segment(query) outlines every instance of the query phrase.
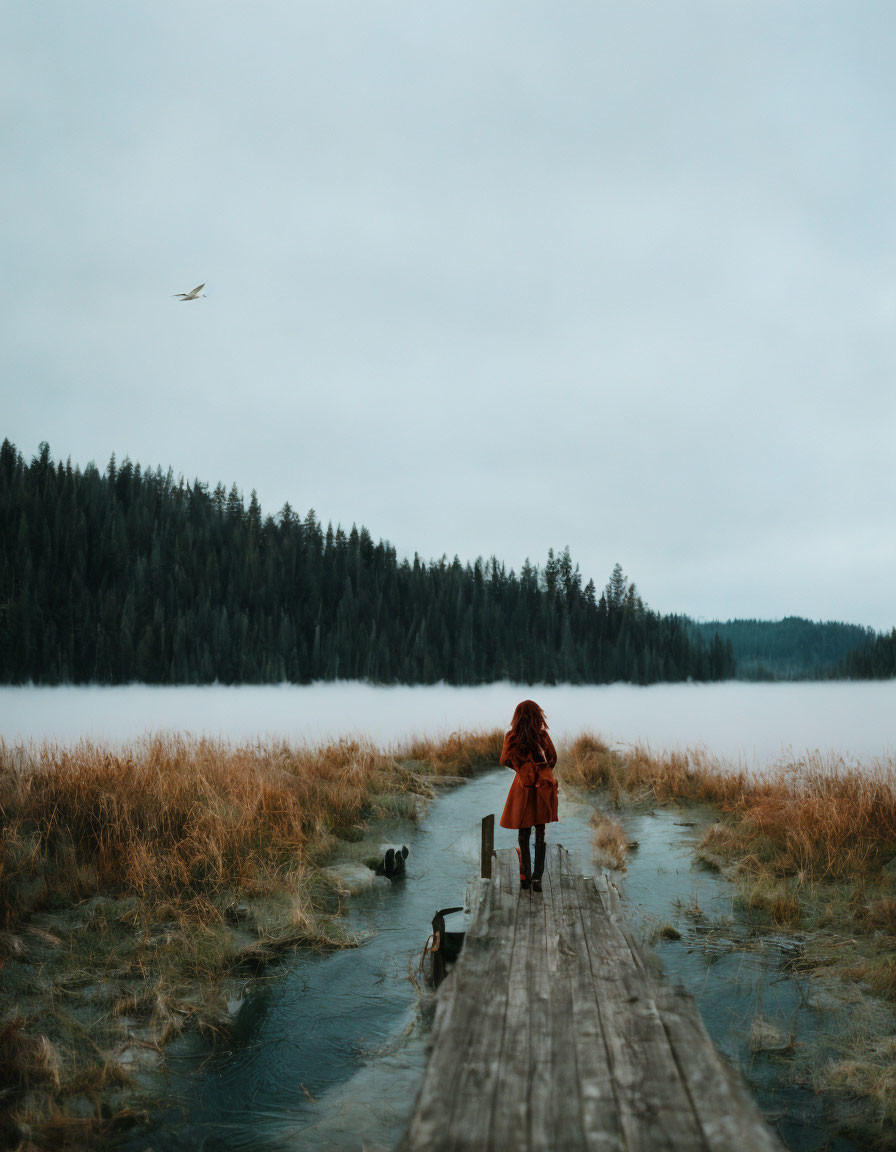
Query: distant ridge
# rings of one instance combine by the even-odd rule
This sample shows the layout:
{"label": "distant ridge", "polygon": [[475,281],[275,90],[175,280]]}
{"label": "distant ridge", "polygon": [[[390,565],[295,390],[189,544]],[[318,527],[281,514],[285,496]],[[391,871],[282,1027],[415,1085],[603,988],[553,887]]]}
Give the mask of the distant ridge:
{"label": "distant ridge", "polygon": [[748,619],[702,622],[688,621],[691,633],[706,640],[716,634],[731,643],[737,666],[737,678],[749,680],[791,680],[838,677],[847,673],[846,659],[853,652],[865,649],[875,641],[874,630],[859,625],[836,622],[813,622],[802,617],[790,616],[778,621]]}

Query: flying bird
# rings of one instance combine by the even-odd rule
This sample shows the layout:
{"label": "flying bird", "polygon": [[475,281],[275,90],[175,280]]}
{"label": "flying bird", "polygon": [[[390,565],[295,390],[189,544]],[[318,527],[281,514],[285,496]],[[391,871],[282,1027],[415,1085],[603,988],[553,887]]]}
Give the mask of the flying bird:
{"label": "flying bird", "polygon": [[206,294],[201,292],[201,290],[205,285],[204,281],[188,293],[171,294],[175,297],[179,297],[182,302],[197,300],[200,296],[205,297]]}

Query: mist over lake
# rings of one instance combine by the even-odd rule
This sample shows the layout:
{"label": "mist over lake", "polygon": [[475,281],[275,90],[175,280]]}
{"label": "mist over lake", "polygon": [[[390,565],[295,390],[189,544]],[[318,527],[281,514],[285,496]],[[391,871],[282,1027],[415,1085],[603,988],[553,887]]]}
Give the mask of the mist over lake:
{"label": "mist over lake", "polygon": [[119,743],[170,731],[218,737],[237,742],[273,737],[315,743],[344,736],[366,736],[383,745],[417,734],[442,735],[458,729],[507,727],[516,702],[530,695],[545,709],[553,735],[562,739],[590,729],[616,744],[647,743],[654,751],[700,747],[723,758],[760,766],[784,756],[817,750],[865,762],[892,755],[896,746],[896,681],[753,684],[735,681],[713,684],[574,686],[534,686],[500,683],[480,687],[420,686],[381,687],[355,682],[268,686],[100,687],[7,687],[0,689],[0,734],[7,743],[52,741],[67,744],[82,739]]}

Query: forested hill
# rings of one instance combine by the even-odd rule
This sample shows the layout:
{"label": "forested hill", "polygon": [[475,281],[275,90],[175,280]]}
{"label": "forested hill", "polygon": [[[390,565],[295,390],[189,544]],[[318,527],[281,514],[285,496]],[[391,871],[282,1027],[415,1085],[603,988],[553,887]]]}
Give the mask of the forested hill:
{"label": "forested hill", "polygon": [[875,636],[866,643],[847,655],[842,667],[843,674],[851,678],[862,679],[883,679],[896,678],[896,627],[889,633],[882,633]]}
{"label": "forested hill", "polygon": [[732,645],[739,679],[804,679],[836,677],[846,675],[862,675],[855,659],[871,645],[875,637],[874,630],[857,625],[835,622],[815,622],[799,617],[788,617],[778,621],[743,619],[698,623],[691,621],[692,635],[708,640],[716,634]]}
{"label": "forested hill", "polygon": [[112,458],[105,471],[53,461],[46,443],[29,465],[6,439],[0,451],[0,680],[7,683],[108,683],[307,682],[315,679],[358,678],[381,682],[474,684],[498,680],[581,683],[729,678],[735,670],[730,646],[719,639],[690,636],[683,620],[649,611],[618,565],[602,594],[583,580],[567,549],[540,568],[525,563],[517,576],[494,559],[463,565],[458,561],[399,560],[391,544],[374,540],[366,529],[323,528],[311,510],[302,519],[286,504],[276,517],[263,516],[254,491],[247,507],[239,492],[181,479]]}

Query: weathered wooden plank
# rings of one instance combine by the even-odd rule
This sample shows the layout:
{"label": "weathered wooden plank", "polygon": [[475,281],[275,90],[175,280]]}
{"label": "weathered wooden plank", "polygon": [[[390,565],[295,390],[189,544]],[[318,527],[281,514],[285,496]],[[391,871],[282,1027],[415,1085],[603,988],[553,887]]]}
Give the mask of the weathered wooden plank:
{"label": "weathered wooden plank", "polygon": [[[724,1152],[736,1146],[746,1147],[761,1152],[780,1150],[780,1143],[759,1112],[739,1074],[726,1063],[716,1050],[706,1030],[693,997],[682,988],[674,988],[656,979],[656,1001],[661,1021],[668,1037],[671,1050],[708,1148],[715,1152]],[[656,969],[645,958],[643,950],[634,937],[624,918],[618,895],[605,877],[595,885],[598,896],[605,909],[609,910],[612,928],[626,943],[633,964],[642,971],[655,973]]]}
{"label": "weathered wooden plank", "polygon": [[628,946],[630,955],[636,970],[651,978],[656,983],[663,983],[662,969],[658,959],[654,953],[645,949],[637,940],[625,916],[618,889],[605,872],[600,878],[588,878],[593,884],[613,931],[623,939]]}
{"label": "weathered wooden plank", "polygon": [[574,877],[560,874],[559,881],[560,906],[558,919],[560,928],[559,949],[561,970],[565,970],[570,982],[573,1010],[573,1027],[569,1039],[573,1046],[579,1082],[578,1094],[585,1148],[610,1152],[622,1152],[626,1147],[608,1046],[593,983],[590,977],[584,933],[578,908]]}
{"label": "weathered wooden plank", "polygon": [[519,891],[519,878],[518,857],[515,850],[502,850],[496,854],[498,884],[502,889],[510,894],[517,895]]}
{"label": "weathered wooden plank", "polygon": [[575,1027],[569,947],[561,935],[561,917],[560,874],[569,870],[569,855],[559,850],[556,855],[549,851],[544,883],[543,901],[546,947],[545,963],[533,966],[532,989],[532,1031],[544,1037],[542,1046],[532,1045],[540,1057],[534,1072],[530,1103],[530,1145],[533,1150],[560,1149],[582,1149],[586,1148],[581,1112],[579,1071],[576,1058]]}
{"label": "weathered wooden plank", "polygon": [[551,1079],[552,1059],[552,1013],[558,1009],[551,996],[555,989],[549,978],[549,971],[556,966],[556,942],[549,930],[550,882],[556,858],[547,859],[543,879],[544,892],[541,899],[533,905],[531,956],[528,974],[528,989],[530,1033],[528,1081],[528,1125],[527,1144],[530,1149],[544,1147],[544,1136],[550,1129],[550,1099],[548,1087]]}
{"label": "weathered wooden plank", "polygon": [[[432,1046],[416,1109],[402,1147],[418,1149],[443,1147],[450,1120],[450,1104],[464,1088],[462,1081],[469,1068],[462,1040],[464,1033],[470,1026],[471,1005],[483,1006],[483,1017],[491,1007],[497,1015],[503,1002],[503,987],[507,974],[499,961],[505,950],[499,946],[507,934],[513,931],[515,919],[497,885],[485,882],[485,891],[474,913],[465,938],[463,953],[464,963],[458,962],[440,990],[431,1034]],[[492,965],[491,959],[497,948],[499,963]]]}
{"label": "weathered wooden plank", "polygon": [[[448,1107],[444,1109],[443,1119],[447,1126],[446,1137],[441,1146],[447,1150],[468,1148],[470,1139],[476,1139],[481,1147],[487,1137],[491,1114],[497,1094],[495,1083],[500,1071],[500,1055],[495,1042],[504,1029],[513,945],[518,926],[515,896],[505,887],[496,890],[496,904],[490,916],[496,925],[489,938],[489,948],[477,954],[475,969],[466,967],[457,973],[461,978],[451,995],[464,999],[464,1011],[455,1020],[452,1033],[442,1032],[444,1045],[458,1063],[448,1095]],[[445,1084],[442,1080],[442,1092],[444,1100]]]}
{"label": "weathered wooden plank", "polygon": [[494,814],[490,814],[482,819],[481,828],[481,878],[491,878],[494,861],[494,835],[495,819]]}
{"label": "weathered wooden plank", "polygon": [[529,893],[520,892],[517,879],[517,916],[506,997],[503,1029],[492,1040],[498,1056],[498,1072],[494,1087],[501,1106],[491,1110],[490,1123],[487,1139],[479,1147],[489,1149],[528,1148],[528,1079],[529,1055],[528,968],[531,962],[531,941],[534,912]]}
{"label": "weathered wooden plank", "polygon": [[[502,1151],[509,1147],[539,1149],[549,1146],[544,1141],[551,1138],[546,1124],[548,1097],[555,1093],[551,1053],[552,1033],[560,1022],[553,1016],[547,972],[550,966],[556,967],[556,936],[548,938],[545,899],[550,900],[550,890],[542,894],[520,890],[516,853],[506,852],[507,867],[502,870],[502,877],[512,891],[518,894],[518,927],[514,943],[504,1031],[500,1039],[499,1061],[501,1069],[496,1087],[503,1104],[493,1110],[487,1148]],[[568,857],[556,846],[551,846],[546,860],[545,879],[549,886],[551,875],[560,871]],[[539,1113],[542,1118],[536,1135],[539,1122],[535,1118]]]}
{"label": "weathered wooden plank", "polygon": [[577,910],[582,929],[582,941],[596,991],[622,1126],[630,1152],[705,1148],[705,1144],[656,1007],[654,983],[647,974],[635,968],[627,945],[611,924],[593,882],[577,876],[573,881],[577,898]]}
{"label": "weathered wooden plank", "polygon": [[712,1044],[693,999],[683,989],[667,991],[661,1006],[662,1019],[708,1146],[714,1152],[728,1152],[731,1148],[749,1149],[753,1152],[780,1152],[782,1146],[777,1136],[763,1118],[737,1071],[725,1063]]}
{"label": "weathered wooden plank", "polygon": [[[427,1070],[418,1111],[407,1138],[408,1146],[465,1149],[486,1147],[496,1095],[494,1077],[509,1074],[504,1057],[505,1021],[511,988],[522,993],[511,1028],[515,1038],[520,1021],[527,1021],[525,988],[522,983],[533,951],[519,929],[528,922],[519,916],[520,895],[516,852],[501,852],[496,859],[489,906],[472,923],[464,949],[464,963],[459,962],[440,995],[450,1002],[449,1009],[438,1013],[433,1026],[434,1053]],[[482,953],[482,916],[487,916],[490,952]],[[510,1051],[528,1051],[528,1038],[520,1048],[515,1039],[506,1039]],[[457,1066],[446,1066],[445,1053],[451,1053]],[[512,980],[507,969],[514,959],[517,967]],[[523,1090],[516,1095],[525,1109],[526,1094]],[[456,1006],[466,997],[466,1006],[462,1011]]]}
{"label": "weathered wooden plank", "polygon": [[553,1149],[587,1152],[773,1152],[781,1147],[757,1113],[744,1086],[713,1049],[691,997],[664,984],[655,961],[634,939],[611,884],[570,876],[568,854],[551,845],[541,894],[520,891],[515,851],[497,852],[490,881],[484,879],[460,960],[440,991],[432,1033],[432,1051],[414,1116],[401,1152],[503,1152],[508,1148],[537,1152]]}

